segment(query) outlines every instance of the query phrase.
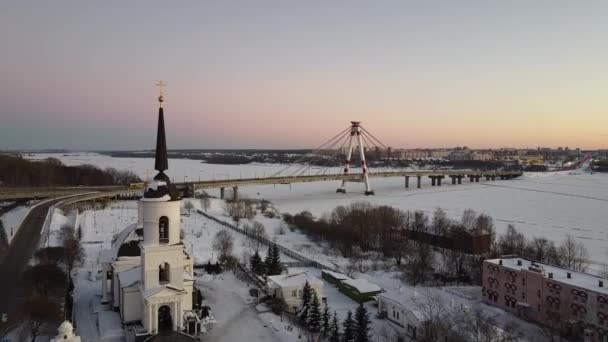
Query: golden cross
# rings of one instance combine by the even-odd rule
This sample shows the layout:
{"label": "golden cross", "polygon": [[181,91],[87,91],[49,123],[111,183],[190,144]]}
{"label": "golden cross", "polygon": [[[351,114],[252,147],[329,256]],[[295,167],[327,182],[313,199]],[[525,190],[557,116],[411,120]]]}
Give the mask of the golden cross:
{"label": "golden cross", "polygon": [[158,98],[161,108],[162,106],[162,102],[164,101],[163,92],[163,87],[167,86],[166,85],[162,80],[159,80],[155,85],[159,87],[159,98]]}

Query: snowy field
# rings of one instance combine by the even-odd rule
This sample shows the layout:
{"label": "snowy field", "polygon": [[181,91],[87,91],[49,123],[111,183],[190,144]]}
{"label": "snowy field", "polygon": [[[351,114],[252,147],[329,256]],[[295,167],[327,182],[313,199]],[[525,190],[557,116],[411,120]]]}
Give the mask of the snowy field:
{"label": "snowy field", "polygon": [[[445,184],[441,187],[431,187],[429,179],[424,179],[422,189],[404,189],[404,180],[400,178],[371,179],[376,196],[363,196],[362,184],[355,183],[347,184],[348,194],[337,194],[335,190],[340,182],[327,182],[241,187],[240,194],[248,197],[270,200],[279,211],[293,213],[308,210],[317,216],[330,211],[336,206],[364,200],[377,204],[389,205],[406,210],[421,210],[431,214],[437,206],[443,208],[451,218],[459,218],[464,209],[471,208],[481,213],[489,214],[494,218],[498,233],[505,231],[508,224],[513,224],[529,238],[536,236],[545,236],[559,243],[569,234],[574,236],[588,247],[592,261],[598,263],[605,262],[608,251],[608,217],[604,214],[608,205],[608,174],[591,174],[582,172],[571,172],[531,173],[514,180],[482,182],[472,184],[465,180],[462,185]],[[168,174],[177,181],[189,180],[258,177],[268,176],[286,167],[282,165],[255,164],[239,165],[226,165],[206,164],[196,160],[171,159]],[[93,153],[37,154],[29,157],[35,159],[56,157],[68,165],[91,164],[101,167],[112,167],[131,170],[143,178],[152,175],[153,158],[114,158]],[[219,190],[211,190],[210,195],[219,196]]]}

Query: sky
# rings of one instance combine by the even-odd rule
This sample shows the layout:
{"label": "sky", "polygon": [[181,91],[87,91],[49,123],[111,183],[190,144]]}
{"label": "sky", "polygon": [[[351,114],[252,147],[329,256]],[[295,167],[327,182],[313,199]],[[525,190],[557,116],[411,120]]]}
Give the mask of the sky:
{"label": "sky", "polygon": [[167,83],[164,106],[169,148],[313,148],[347,127],[355,119],[388,146],[405,148],[466,146],[479,148],[557,146],[608,149],[608,1],[387,1],[261,1],[56,1],[0,0],[0,149],[52,149],[125,150],[154,148],[158,89],[153,85],[160,79]]}

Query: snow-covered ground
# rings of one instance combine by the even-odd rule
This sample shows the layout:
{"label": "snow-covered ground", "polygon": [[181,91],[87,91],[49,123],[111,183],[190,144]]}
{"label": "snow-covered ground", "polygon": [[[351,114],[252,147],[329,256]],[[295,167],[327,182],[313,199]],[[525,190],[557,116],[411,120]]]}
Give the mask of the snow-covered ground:
{"label": "snow-covered ground", "polygon": [[[431,214],[437,206],[443,208],[451,218],[459,218],[463,210],[469,208],[491,215],[494,219],[498,233],[505,231],[508,224],[513,224],[528,237],[545,236],[559,243],[570,233],[587,246],[592,261],[599,263],[604,261],[608,252],[608,216],[603,214],[608,204],[608,174],[577,172],[530,173],[514,180],[471,183],[464,181],[462,185],[445,184],[441,187],[431,187],[429,179],[424,179],[422,189],[404,189],[404,180],[400,178],[371,179],[376,196],[363,196],[362,184],[354,183],[347,184],[348,194],[335,193],[340,182],[325,182],[243,187],[239,188],[239,195],[271,201],[279,211],[294,213],[307,209],[317,216],[330,211],[336,206],[363,200],[376,204],[389,205],[407,210],[421,210]],[[247,177],[261,177],[271,175],[285,167],[284,165],[253,164],[241,165],[222,165],[202,163],[196,160],[170,159],[168,174],[177,181],[205,179],[221,179]],[[72,153],[68,154],[37,154],[29,157],[38,159],[52,157],[58,158],[68,165],[88,164],[130,170],[144,178],[150,175],[154,164],[151,158],[114,158],[93,153]],[[209,190],[210,195],[219,196],[219,190]]]}
{"label": "snow-covered ground", "polygon": [[8,239],[9,245],[17,232],[20,227],[22,222],[31,206],[23,205],[24,206],[19,206],[7,212],[0,217],[1,222],[2,221]]}

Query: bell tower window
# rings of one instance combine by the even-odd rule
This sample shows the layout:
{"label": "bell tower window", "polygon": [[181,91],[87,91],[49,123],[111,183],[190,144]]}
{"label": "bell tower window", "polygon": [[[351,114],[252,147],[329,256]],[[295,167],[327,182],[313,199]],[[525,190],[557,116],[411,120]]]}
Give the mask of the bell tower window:
{"label": "bell tower window", "polygon": [[160,285],[167,284],[170,282],[170,265],[166,262],[160,265],[159,266],[159,283]]}
{"label": "bell tower window", "polygon": [[169,243],[169,221],[168,217],[164,216],[162,216],[159,220],[159,243],[161,244],[165,244]]}

